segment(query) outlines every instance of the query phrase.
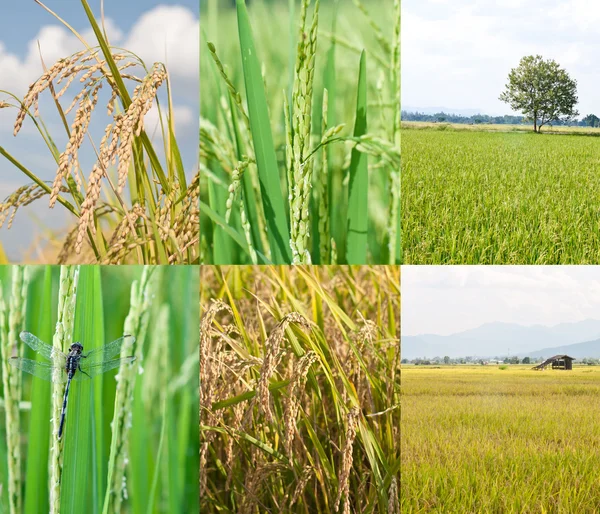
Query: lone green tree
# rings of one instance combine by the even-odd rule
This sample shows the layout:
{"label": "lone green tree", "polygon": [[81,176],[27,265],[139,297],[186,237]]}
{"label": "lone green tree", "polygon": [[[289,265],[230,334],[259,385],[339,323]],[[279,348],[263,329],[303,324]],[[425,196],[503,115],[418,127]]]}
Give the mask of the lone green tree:
{"label": "lone green tree", "polygon": [[574,109],[578,101],[577,92],[577,84],[557,62],[551,59],[545,60],[540,55],[523,57],[518,66],[510,71],[505,89],[500,96],[500,100],[509,104],[514,111],[520,112],[529,119],[533,120],[534,132],[540,132],[542,126],[562,118],[567,119],[572,118],[580,114]]}

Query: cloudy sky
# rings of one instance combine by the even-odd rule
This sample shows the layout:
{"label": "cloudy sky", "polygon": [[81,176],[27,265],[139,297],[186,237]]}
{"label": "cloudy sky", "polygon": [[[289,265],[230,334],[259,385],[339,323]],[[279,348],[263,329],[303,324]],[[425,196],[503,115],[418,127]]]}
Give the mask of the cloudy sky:
{"label": "cloudy sky", "polygon": [[[198,91],[199,29],[198,0],[104,0],[105,25],[112,44],[136,52],[150,67],[155,61],[166,62],[172,84],[177,136],[186,170],[190,176],[197,161],[198,121]],[[22,98],[31,83],[42,74],[40,51],[46,66],[81,49],[79,41],[50,14],[32,0],[4,2],[0,19],[0,90],[9,91]],[[12,134],[16,110],[3,108],[0,112],[0,145],[21,161],[44,180],[52,180],[56,171],[47,149],[31,121],[27,120],[22,130],[15,139]],[[54,228],[65,226],[68,220],[65,210],[57,206],[51,212],[47,207],[47,199],[42,199],[18,213],[12,230],[0,229],[0,239],[11,258],[17,259],[46,226]],[[45,4],[78,31],[92,46],[96,44],[83,9],[78,0],[45,0]],[[22,173],[0,156],[0,201],[28,181]],[[51,98],[46,94],[40,98],[40,111],[60,150],[65,148],[66,135],[57,118]],[[104,105],[95,112],[99,122],[91,128],[97,144],[109,120]],[[95,160],[92,149],[82,150],[81,163],[85,171],[90,169]],[[146,122],[146,129],[151,132],[158,120],[156,113],[151,111]],[[100,17],[100,0],[89,0],[96,17]],[[0,100],[8,100],[7,96],[0,92]]]}
{"label": "cloudy sky", "polygon": [[600,3],[596,0],[506,0],[500,3],[493,0],[402,0],[402,101],[405,108],[423,108],[441,106],[451,109],[476,109],[489,114],[510,114],[510,107],[498,100],[511,68],[516,67],[523,56],[537,54],[554,59],[578,82],[579,102],[578,109],[581,114],[600,113],[600,96],[596,87],[600,80],[600,67],[597,62],[600,51]]}
{"label": "cloudy sky", "polygon": [[489,322],[502,322],[529,325],[540,324],[549,326],[564,322],[574,322],[600,317],[600,266],[402,266],[402,336],[417,335],[426,333],[446,335],[473,328]]}

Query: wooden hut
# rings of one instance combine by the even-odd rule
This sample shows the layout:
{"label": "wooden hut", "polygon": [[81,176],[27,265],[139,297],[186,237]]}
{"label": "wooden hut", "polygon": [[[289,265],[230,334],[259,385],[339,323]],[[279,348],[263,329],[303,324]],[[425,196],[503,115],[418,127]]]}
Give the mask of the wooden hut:
{"label": "wooden hut", "polygon": [[551,365],[552,369],[567,370],[573,370],[573,361],[576,359],[567,355],[556,355],[549,358],[540,364],[532,368],[536,370],[544,370],[547,366]]}

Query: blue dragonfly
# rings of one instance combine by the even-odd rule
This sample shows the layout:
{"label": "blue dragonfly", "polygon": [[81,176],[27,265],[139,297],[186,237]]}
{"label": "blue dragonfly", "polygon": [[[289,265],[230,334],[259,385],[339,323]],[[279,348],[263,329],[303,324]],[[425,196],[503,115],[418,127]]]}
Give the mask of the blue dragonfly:
{"label": "blue dragonfly", "polygon": [[134,356],[117,358],[126,339],[133,344],[135,340],[134,336],[127,335],[93,350],[83,354],[83,345],[77,341],[70,346],[68,354],[42,341],[34,335],[28,332],[20,332],[20,339],[33,350],[51,362],[43,362],[25,358],[15,357],[9,359],[9,363],[16,368],[39,378],[56,383],[66,383],[58,433],[58,440],[62,437],[64,426],[69,391],[72,380],[78,381],[88,379],[113,369],[120,367],[122,363],[130,363],[136,360]]}

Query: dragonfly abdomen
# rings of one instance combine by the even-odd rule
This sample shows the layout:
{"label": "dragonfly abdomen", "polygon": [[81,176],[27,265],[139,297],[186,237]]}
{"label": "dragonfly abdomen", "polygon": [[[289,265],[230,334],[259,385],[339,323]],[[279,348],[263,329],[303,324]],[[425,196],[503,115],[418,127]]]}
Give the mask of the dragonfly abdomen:
{"label": "dragonfly abdomen", "polygon": [[63,431],[66,413],[67,408],[68,396],[72,376],[70,373],[68,378],[63,399],[63,404],[62,406],[60,422],[58,434],[58,439],[60,439],[62,435]]}

